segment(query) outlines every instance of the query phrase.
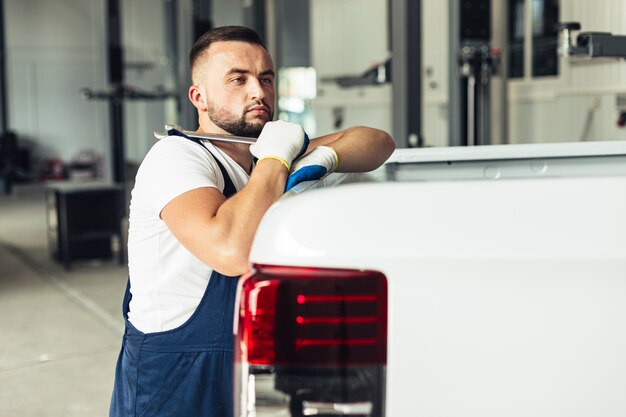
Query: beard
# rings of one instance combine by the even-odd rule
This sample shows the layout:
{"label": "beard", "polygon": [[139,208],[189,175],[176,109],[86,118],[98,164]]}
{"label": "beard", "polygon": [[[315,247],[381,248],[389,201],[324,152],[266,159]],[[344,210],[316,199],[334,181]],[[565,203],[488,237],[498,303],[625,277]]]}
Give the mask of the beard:
{"label": "beard", "polygon": [[[208,101],[207,111],[209,119],[217,126],[232,135],[255,138],[259,136],[266,122],[273,119],[273,111],[264,101],[258,100],[256,102],[245,107],[241,115],[237,115],[217,105],[211,101]],[[268,120],[255,123],[246,121],[246,114],[251,107],[262,105],[268,110]]]}

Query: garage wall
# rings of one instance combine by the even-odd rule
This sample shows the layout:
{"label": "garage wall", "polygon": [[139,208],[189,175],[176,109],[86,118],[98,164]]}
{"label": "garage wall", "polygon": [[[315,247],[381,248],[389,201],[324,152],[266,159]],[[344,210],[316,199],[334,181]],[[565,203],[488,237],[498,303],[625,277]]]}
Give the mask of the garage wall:
{"label": "garage wall", "polygon": [[[142,91],[152,92],[158,89],[173,92],[176,88],[172,66],[177,64],[167,47],[167,36],[171,35],[168,30],[165,15],[164,0],[139,0],[125,1],[121,0],[124,50],[126,70],[124,76],[127,85]],[[141,162],[143,158],[155,141],[153,134],[154,130],[163,130],[164,123],[178,123],[176,102],[173,98],[163,100],[128,100],[124,102],[125,120],[125,148],[127,161],[137,164]],[[186,59],[186,54],[182,54],[180,59]]]}
{"label": "garage wall", "polygon": [[434,0],[422,0],[422,74],[423,108],[422,119],[424,142],[426,146],[446,146],[448,142],[448,66],[449,32],[448,1]]}
{"label": "garage wall", "polygon": [[[626,129],[619,129],[616,124],[617,117],[616,102],[618,95],[626,95],[626,61],[594,61],[577,64],[572,64],[562,60],[559,70],[559,76],[542,79],[528,79],[512,81],[509,88],[510,110],[510,143],[575,141],[584,140],[613,140],[626,139]],[[582,0],[561,0],[560,21],[580,21],[583,31],[600,31],[626,35],[626,3],[622,0],[599,0],[595,2],[589,2]]]}
{"label": "garage wall", "polygon": [[[85,101],[80,94],[81,89],[86,87],[101,91],[108,87],[107,72],[105,18],[105,0],[5,0],[8,105],[9,127],[17,132],[22,140],[31,142],[37,159],[60,159],[66,162],[83,150],[91,150],[103,156],[104,178],[111,178],[109,111],[107,101]],[[143,91],[155,91],[158,87],[170,92],[176,88],[172,67],[183,63],[181,70],[185,70],[190,41],[180,42],[179,58],[172,57],[166,39],[172,29],[166,25],[165,0],[124,0],[119,3],[122,8],[122,35],[126,65],[125,80],[128,86]],[[138,164],[154,142],[153,131],[162,129],[164,123],[178,123],[178,110],[174,99],[152,101],[142,100],[124,102],[125,155],[128,162]],[[243,24],[243,11],[241,1],[214,0],[212,4],[213,21],[215,25]],[[186,29],[190,31],[191,0],[178,0],[179,40],[185,38]],[[186,91],[186,80],[177,87]]]}
{"label": "garage wall", "polygon": [[[392,132],[392,112],[391,86],[387,85],[341,89],[332,82],[323,80],[336,76],[360,74],[372,65],[385,60],[391,54],[388,49],[387,0],[310,0],[311,20],[312,63],[318,74],[318,97],[312,102],[319,135],[334,131],[335,114],[338,110],[344,113],[344,127],[363,124]],[[422,0],[422,41],[423,112],[422,116],[423,132],[426,146],[446,146],[448,141],[447,133],[448,79],[448,1],[434,0]]]}
{"label": "garage wall", "polygon": [[[105,0],[5,0],[7,55],[7,80],[9,97],[9,126],[23,139],[33,143],[37,159],[56,158],[68,162],[78,153],[86,149],[103,156],[104,178],[111,178],[110,148],[111,144],[107,101],[81,99],[81,88],[104,90],[108,87],[107,74],[105,22]],[[159,86],[167,90],[173,87],[171,64],[165,48],[164,9],[162,0],[135,0],[121,2],[125,60],[127,64],[125,75],[127,85],[143,91],[153,91]],[[160,129],[165,121],[176,122],[175,100],[160,101],[125,101],[125,151],[127,160],[139,162],[154,142],[152,131]]]}
{"label": "garage wall", "polygon": [[[560,61],[559,76],[510,80],[508,88],[509,118],[509,143],[564,142],[586,140],[626,140],[626,130],[616,126],[617,117],[616,100],[619,95],[626,95],[626,61],[595,61],[575,65]],[[428,146],[446,146],[448,138],[447,116],[448,61],[447,57],[448,39],[448,1],[423,0],[423,87],[424,95],[423,122],[425,142]],[[583,31],[607,31],[616,34],[626,34],[626,3],[622,0],[600,0],[593,2],[582,0],[560,0],[560,21],[580,21]],[[501,138],[493,137],[495,143],[500,142]],[[497,107],[493,112],[497,116]]]}
{"label": "garage wall", "polygon": [[[89,149],[103,155],[105,176],[110,177],[110,145],[108,109],[105,101],[85,101],[79,96],[82,87],[106,88],[106,58],[104,20],[104,0],[5,0],[8,104],[9,126],[24,139],[34,142],[37,156],[68,160],[82,150]],[[343,112],[343,127],[364,124],[391,131],[391,89],[389,85],[341,89],[327,79],[335,76],[360,74],[372,65],[388,58],[387,0],[310,0],[310,16],[312,65],[318,70],[318,94],[312,104],[317,124],[317,135],[336,130],[336,113]],[[511,143],[626,139],[626,129],[616,128],[616,100],[619,95],[626,95],[626,62],[613,61],[573,65],[562,63],[559,77],[513,80],[509,86],[509,139]],[[123,21],[127,60],[132,64],[126,73],[128,84],[147,90],[171,87],[170,65],[165,44],[163,2],[156,0],[122,1],[124,16]],[[443,146],[447,143],[448,1],[423,0],[423,124],[426,145]],[[153,143],[152,132],[177,116],[172,100],[160,102],[126,102],[126,151],[128,159],[139,162]],[[561,20],[579,20],[586,31],[607,31],[626,35],[626,3],[622,0],[561,0]],[[242,15],[239,3],[220,0],[214,3],[215,25],[241,23]]]}
{"label": "garage wall", "polygon": [[358,87],[345,89],[340,88],[332,81],[326,79],[338,76],[361,74],[373,65],[384,61],[389,57],[387,21],[387,0],[310,0],[311,62],[317,71],[318,93],[311,106],[315,114],[318,135],[329,133],[337,130],[335,114],[340,111],[343,115],[341,128],[364,124],[391,132],[391,85]]}
{"label": "garage wall", "polygon": [[106,116],[106,106],[100,102],[85,102],[80,96],[81,87],[105,86],[104,25],[102,0],[64,0],[60,1],[32,0],[5,0],[8,102],[9,127],[17,132],[20,138],[32,141],[38,156],[68,159],[82,149],[90,149],[102,154],[108,159],[108,128]]}
{"label": "garage wall", "polygon": [[225,0],[212,0],[212,12],[214,17],[213,21],[215,26],[238,25],[244,25],[244,12],[241,1]]}

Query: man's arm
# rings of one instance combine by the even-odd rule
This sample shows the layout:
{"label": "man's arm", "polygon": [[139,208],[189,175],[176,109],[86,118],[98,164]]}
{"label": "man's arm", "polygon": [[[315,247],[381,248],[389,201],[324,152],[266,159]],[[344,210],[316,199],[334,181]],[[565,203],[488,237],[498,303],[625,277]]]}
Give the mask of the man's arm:
{"label": "man's arm", "polygon": [[225,275],[234,276],[240,275],[248,271],[248,257],[254,235],[261,219],[268,208],[283,195],[291,162],[305,151],[308,142],[301,127],[294,124],[279,121],[267,123],[256,142],[249,150],[259,160],[246,186],[228,200],[217,188],[206,187],[195,189],[182,194],[170,201],[161,211],[160,216],[177,240],[196,257],[215,270]]}
{"label": "man's arm", "polygon": [[335,171],[340,172],[366,172],[377,168],[386,161],[395,149],[395,144],[391,136],[382,130],[366,127],[358,126],[311,140],[308,148],[307,153],[311,151],[318,146],[326,146],[331,148],[337,153],[339,164]]}
{"label": "man's arm", "polygon": [[[203,262],[224,275],[236,276],[247,272],[249,268],[248,258],[255,232],[261,219],[269,207],[283,195],[288,172],[281,160],[269,158],[260,159],[250,177],[248,184],[239,192],[227,200],[218,189],[208,187],[192,190],[177,197],[165,206],[161,213],[161,217],[177,239],[195,256]],[[395,148],[390,136],[380,130],[362,127],[356,127],[344,131],[314,139],[306,151],[322,145],[332,147],[339,156],[339,170],[343,172],[361,172],[375,169],[385,161]],[[279,142],[282,138],[273,138]]]}
{"label": "man's arm", "polygon": [[344,131],[322,137],[312,140],[307,149],[308,153],[294,162],[287,182],[286,189],[288,191],[300,182],[320,179],[334,171],[345,172],[364,172],[372,170],[380,166],[391,154],[395,148],[395,144],[390,136],[381,130],[364,127],[354,127]]}
{"label": "man's arm", "polygon": [[268,208],[282,196],[288,172],[280,161],[271,159],[264,159],[257,164],[246,186],[239,192],[227,200],[218,189],[207,187],[192,190],[179,196],[166,205],[160,216],[181,244],[200,260],[222,274],[230,276],[241,275],[249,270],[248,257],[254,235],[261,219]]}

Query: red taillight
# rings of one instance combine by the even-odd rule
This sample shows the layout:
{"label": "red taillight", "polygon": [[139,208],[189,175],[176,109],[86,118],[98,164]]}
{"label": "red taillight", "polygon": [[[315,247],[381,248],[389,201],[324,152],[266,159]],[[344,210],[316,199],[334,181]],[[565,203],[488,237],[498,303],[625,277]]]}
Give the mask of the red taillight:
{"label": "red taillight", "polygon": [[265,266],[258,266],[244,281],[241,287],[238,338],[242,360],[254,365],[384,365],[386,361],[387,319],[387,283],[384,274],[372,271]]}
{"label": "red taillight", "polygon": [[267,364],[274,363],[275,358],[276,294],[279,282],[275,280],[254,281],[246,282],[242,295],[240,322],[241,329],[245,329],[243,336],[243,346],[245,346],[248,359],[251,363]]}

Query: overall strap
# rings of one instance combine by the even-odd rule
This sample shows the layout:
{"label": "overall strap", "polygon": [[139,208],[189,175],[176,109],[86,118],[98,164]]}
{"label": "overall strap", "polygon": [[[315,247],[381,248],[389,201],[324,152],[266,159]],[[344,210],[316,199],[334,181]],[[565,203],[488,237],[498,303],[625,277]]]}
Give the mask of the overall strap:
{"label": "overall strap", "polygon": [[[235,194],[237,190],[234,185],[224,166],[214,154],[198,139],[190,137],[175,129],[168,130],[169,135],[181,136],[198,144],[204,148],[213,158],[217,164],[223,176],[225,185],[223,192],[226,198],[228,198]],[[130,277],[127,282],[122,305],[122,311],[124,319],[128,319],[128,314],[130,302],[132,298],[132,295],[130,291]]]}
{"label": "overall strap", "polygon": [[203,142],[199,139],[190,137],[180,131],[176,129],[170,129],[167,133],[171,136],[181,136],[198,144],[207,150],[208,152],[213,158],[217,164],[221,172],[224,179],[225,184],[223,192],[226,198],[228,198],[236,193],[237,191],[230,177],[227,173],[225,168],[218,158],[213,154],[209,148],[205,146]]}
{"label": "overall strap", "polygon": [[128,277],[123,299],[122,306],[122,311],[123,317],[125,321],[128,320],[129,305],[132,298],[132,294],[130,291],[130,277]]}

